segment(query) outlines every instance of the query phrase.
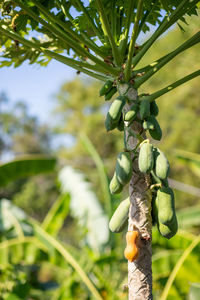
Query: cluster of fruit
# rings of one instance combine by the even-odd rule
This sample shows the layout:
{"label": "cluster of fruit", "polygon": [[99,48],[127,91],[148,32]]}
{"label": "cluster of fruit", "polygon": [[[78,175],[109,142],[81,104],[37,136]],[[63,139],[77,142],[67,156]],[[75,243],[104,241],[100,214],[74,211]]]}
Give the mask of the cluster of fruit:
{"label": "cluster of fruit", "polygon": [[178,227],[176,215],[175,211],[174,194],[172,189],[168,185],[168,177],[170,165],[167,159],[163,152],[159,149],[154,147],[149,141],[150,140],[145,140],[141,145],[138,160],[138,164],[140,172],[148,174],[151,174],[151,180],[153,184],[151,185],[152,195],[152,220],[153,224],[157,223],[158,230],[163,237],[170,238],[176,234]]}
{"label": "cluster of fruit", "polygon": [[[161,140],[162,136],[162,132],[159,124],[156,118],[159,112],[158,106],[155,101],[149,102],[146,96],[142,95],[132,102],[126,92],[116,98],[111,105],[107,114],[105,124],[107,132],[116,128],[120,131],[131,128],[133,121],[139,123],[141,128],[140,139],[140,144],[130,151],[126,146],[123,152],[119,153],[116,163],[115,171],[112,179],[110,183],[110,193],[115,194],[120,193],[125,185],[130,181],[132,174],[133,167],[132,156],[134,152],[134,158],[137,158],[139,171],[149,178],[149,186],[152,196],[152,224],[156,224],[161,235],[169,239],[176,234],[178,227],[175,209],[174,198],[174,194],[172,190],[168,185],[169,163],[166,157],[162,151],[151,144],[149,139],[143,140],[142,132],[148,132],[153,139],[157,140]],[[109,227],[112,232],[121,232],[127,224],[130,202],[129,197],[120,203],[110,220]],[[125,250],[125,257],[131,261],[136,259],[138,250],[135,244],[138,238],[139,232],[135,231],[127,232],[127,246]],[[116,92],[116,88],[111,80],[104,84],[99,94],[105,96],[105,100],[109,100]],[[129,103],[129,109],[123,109],[126,103]],[[132,246],[133,250],[131,256],[129,251]],[[135,240],[132,244],[129,241]],[[133,137],[134,132],[132,131]]]}

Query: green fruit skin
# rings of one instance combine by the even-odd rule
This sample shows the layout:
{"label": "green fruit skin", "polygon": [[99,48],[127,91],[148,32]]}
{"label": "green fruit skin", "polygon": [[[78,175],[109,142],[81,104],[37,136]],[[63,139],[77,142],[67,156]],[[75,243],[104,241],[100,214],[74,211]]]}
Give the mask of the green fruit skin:
{"label": "green fruit skin", "polygon": [[149,129],[153,130],[154,128],[154,124],[149,121],[147,121],[147,120],[143,122],[143,126],[144,130],[149,130]]}
{"label": "green fruit skin", "polygon": [[157,116],[159,113],[159,109],[157,105],[155,100],[151,102],[150,105],[150,111],[151,115]]}
{"label": "green fruit skin", "polygon": [[169,163],[166,157],[163,152],[159,149],[157,149],[154,151],[155,155],[155,170],[156,176],[163,180],[167,178],[169,173],[169,169],[170,169]]}
{"label": "green fruit skin", "polygon": [[119,205],[115,211],[109,223],[109,229],[113,232],[118,233],[122,231],[126,225],[127,223],[129,211],[130,201],[128,197],[127,199],[123,200]]}
{"label": "green fruit skin", "polygon": [[117,91],[117,88],[116,87],[112,87],[110,91],[109,92],[105,94],[105,99],[106,101],[110,100]]}
{"label": "green fruit skin", "polygon": [[154,126],[154,130],[149,129],[149,132],[152,138],[156,140],[161,140],[162,136],[162,131],[158,122],[154,116],[150,116],[147,120],[151,122]]}
{"label": "green fruit skin", "polygon": [[153,147],[153,145],[149,143],[144,143],[141,147],[139,154],[138,163],[140,172],[144,173],[148,173],[149,172],[153,169],[154,165]]}
{"label": "green fruit skin", "polygon": [[132,162],[130,153],[126,152],[120,152],[117,158],[116,169],[116,175],[118,180],[123,186],[129,182],[131,178],[132,172]]}
{"label": "green fruit skin", "polygon": [[100,96],[102,96],[106,94],[111,90],[113,83],[113,81],[109,80],[107,80],[100,90],[99,93]]}
{"label": "green fruit skin", "polygon": [[110,115],[109,112],[108,112],[106,116],[105,125],[107,131],[110,131],[114,129],[118,126],[118,122],[113,121],[113,120]]}
{"label": "green fruit skin", "polygon": [[150,116],[150,102],[148,100],[144,99],[145,100],[141,100],[140,105],[140,116],[142,120],[143,120],[149,116]]}
{"label": "green fruit skin", "polygon": [[170,225],[173,221],[175,213],[174,194],[171,188],[167,187],[162,187],[157,191],[157,195],[156,200],[155,200],[158,211],[158,219],[159,223],[161,223],[165,225]]}
{"label": "green fruit skin", "polygon": [[123,188],[123,184],[122,186],[117,179],[116,174],[116,172],[115,172],[111,181],[109,187],[111,194],[117,194],[121,192]]}
{"label": "green fruit skin", "polygon": [[120,96],[114,100],[111,106],[110,105],[109,113],[114,122],[119,121],[119,120],[121,116],[122,110],[125,104],[126,98],[124,96]]}
{"label": "green fruit skin", "polygon": [[139,106],[137,104],[133,104],[130,109],[125,115],[124,119],[125,121],[130,122],[132,121],[136,118],[138,110],[139,110]]}
{"label": "green fruit skin", "polygon": [[120,131],[124,131],[124,124],[123,117],[121,116],[117,126],[117,129]]}
{"label": "green fruit skin", "polygon": [[175,214],[173,220],[170,225],[165,225],[159,222],[157,224],[158,229],[161,235],[166,238],[169,239],[173,237],[177,232],[178,228],[178,224],[177,219]]}
{"label": "green fruit skin", "polygon": [[123,107],[125,104],[126,97],[120,96],[118,98],[114,100],[107,114],[105,122],[105,126],[108,132],[109,131],[115,129],[118,125],[120,120]]}

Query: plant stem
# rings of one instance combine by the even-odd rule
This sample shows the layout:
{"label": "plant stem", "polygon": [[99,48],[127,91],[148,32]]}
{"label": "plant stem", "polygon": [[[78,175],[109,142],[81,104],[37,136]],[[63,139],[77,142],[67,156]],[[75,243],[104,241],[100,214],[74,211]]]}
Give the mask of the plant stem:
{"label": "plant stem", "polygon": [[181,85],[194,78],[198,76],[200,76],[200,70],[198,70],[184,77],[173,83],[158,91],[150,95],[144,97],[147,99],[151,102],[161,96],[169,92],[175,88]]}
{"label": "plant stem", "polygon": [[145,82],[158,71],[175,57],[179,54],[188,49],[196,44],[200,42],[200,31],[193,36],[175,50],[163,57],[164,58],[159,59],[159,61],[152,63],[149,69],[142,77],[136,78],[134,83],[134,87],[137,88],[142,84]]}
{"label": "plant stem", "polygon": [[126,23],[124,31],[124,38],[121,42],[119,48],[121,49],[120,52],[120,56],[121,54],[123,59],[124,57],[124,55],[126,50],[128,39],[129,32],[130,28],[131,21],[133,10],[134,10],[135,0],[130,0],[129,3],[128,12],[126,20]]}
{"label": "plant stem", "polygon": [[111,20],[111,32],[114,39],[115,43],[117,43],[116,30],[116,8],[115,4],[116,0],[112,0],[112,5]]}
{"label": "plant stem", "polygon": [[137,11],[135,18],[135,21],[134,26],[130,43],[129,48],[127,61],[124,73],[125,74],[125,78],[127,82],[128,82],[131,77],[131,70],[133,54],[134,54],[135,43],[138,36],[139,23],[142,12],[143,4],[143,0],[138,0]]}
{"label": "plant stem", "polygon": [[108,37],[112,50],[113,55],[116,65],[120,66],[120,58],[118,49],[114,39],[112,35],[110,27],[105,11],[101,0],[96,0],[99,9],[100,17],[101,15],[102,24],[102,28],[104,32],[104,34]]}
{"label": "plant stem", "polygon": [[185,7],[184,7],[187,2],[188,8],[189,8],[193,7],[198,1],[199,0],[195,0],[194,3],[191,4],[187,1],[189,0],[183,0],[183,2],[182,0],[176,9],[175,9],[169,17],[166,16],[161,23],[158,28],[153,34],[150,38],[145,44],[137,55],[133,58],[132,63],[134,66],[135,67],[141,59],[146,53],[162,33],[166,31],[169,28],[179,19],[186,13]]}
{"label": "plant stem", "polygon": [[[43,53],[50,57],[55,59],[60,62],[65,64],[73,68],[90,76],[94,78],[98,79],[102,81],[106,81],[108,78],[107,76],[91,72],[86,69],[84,69],[87,68],[87,64],[84,65],[84,63],[82,63],[83,65],[83,67],[82,67],[78,64],[81,62],[78,62],[77,66],[76,63],[78,61],[73,60],[61,55],[49,50],[42,49]],[[71,62],[72,61],[74,62]]]}

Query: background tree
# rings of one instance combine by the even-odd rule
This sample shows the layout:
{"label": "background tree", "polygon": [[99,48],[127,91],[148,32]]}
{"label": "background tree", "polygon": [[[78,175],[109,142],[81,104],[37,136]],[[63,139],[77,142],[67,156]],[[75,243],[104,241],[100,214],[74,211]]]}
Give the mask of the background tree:
{"label": "background tree", "polygon": [[[3,17],[1,21],[0,30],[2,34],[1,41],[4,47],[2,66],[14,64],[16,66],[20,65],[24,60],[29,59],[43,65],[48,63],[49,57],[54,58],[76,69],[93,77],[104,81],[108,79],[112,79],[115,88],[122,97],[120,101],[126,98],[130,102],[137,100],[152,101],[176,87],[194,78],[200,74],[199,70],[195,71],[170,85],[152,94],[138,96],[138,88],[153,75],[176,56],[182,52],[198,43],[200,38],[200,33],[195,34],[183,44],[168,54],[161,58],[154,64],[138,70],[135,67],[159,36],[180,20],[185,20],[184,15],[196,13],[196,6],[199,1],[182,1],[152,2],[139,0],[138,2],[132,1],[119,3],[114,1],[110,4],[102,0],[92,1],[86,8],[81,1],[63,3],[62,1],[46,1],[42,2],[36,1],[2,1],[2,13]],[[135,163],[136,171],[133,171],[130,187],[130,200],[129,231],[136,229],[139,234],[139,255],[136,262],[129,262],[129,299],[152,299],[151,252],[151,209],[149,193],[143,193],[148,187],[149,176],[141,175],[137,169],[137,163]],[[125,148],[129,151],[135,151],[139,141],[146,139],[140,120],[134,123],[131,131],[125,123]],[[160,25],[142,46],[136,46],[136,40],[141,31],[148,31],[148,23]],[[30,33],[29,26],[33,30],[46,35],[48,39],[42,35],[40,40],[33,36],[31,41],[26,38],[25,34]],[[58,54],[64,51],[65,48],[70,56],[75,53],[76,59]],[[78,14],[74,21],[70,11],[73,7]],[[167,15],[160,20],[162,8],[166,11]],[[124,113],[130,110],[130,106],[127,102],[124,109]],[[129,33],[133,21],[134,25],[129,41]],[[88,30],[89,25],[93,32]],[[94,41],[93,37],[99,39]],[[133,215],[141,217],[134,218]],[[84,14],[79,14],[80,10]]]}
{"label": "background tree", "polygon": [[[25,155],[34,154],[45,154],[52,155],[54,151],[52,146],[53,136],[52,129],[45,124],[41,124],[36,116],[31,115],[27,106],[23,101],[18,101],[12,104],[5,94],[2,93],[0,101],[1,105],[0,119],[1,119],[0,127],[1,137],[1,160],[7,161],[17,157],[21,157]],[[9,199],[14,198],[14,202],[22,208],[26,210],[26,212],[40,220],[42,219],[58,194],[58,190],[55,186],[55,175],[51,174],[46,176],[42,175],[29,179],[23,178],[11,183],[7,186],[1,188],[0,197]],[[30,198],[33,200],[30,202]]]}

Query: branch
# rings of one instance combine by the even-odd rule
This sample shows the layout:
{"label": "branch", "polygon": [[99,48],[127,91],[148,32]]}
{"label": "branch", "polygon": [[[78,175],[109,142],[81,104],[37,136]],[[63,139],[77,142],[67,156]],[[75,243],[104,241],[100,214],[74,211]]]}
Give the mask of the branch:
{"label": "branch", "polygon": [[144,68],[149,68],[147,72],[141,77],[135,79],[134,87],[137,88],[142,84],[145,82],[158,71],[175,57],[179,54],[195,45],[196,44],[200,42],[200,31],[198,32],[175,50],[171,52],[162,58],[157,61],[153,62],[151,65]]}
{"label": "branch", "polygon": [[175,88],[181,85],[194,78],[198,76],[200,76],[200,70],[198,70],[188,75],[173,83],[158,91],[150,95],[144,97],[151,102],[155,99],[156,99],[161,96],[169,92]]}
{"label": "branch", "polygon": [[131,23],[132,14],[134,9],[135,1],[136,0],[130,0],[129,2],[128,13],[127,15],[125,29],[124,34],[124,38],[121,42],[119,46],[120,52],[123,58],[127,45],[128,41],[128,37]]}
{"label": "branch", "polygon": [[117,12],[115,4],[116,1],[114,0],[110,0],[112,1],[112,5],[111,18],[111,32],[114,39],[115,43],[117,42],[116,29],[116,14]]}
{"label": "branch", "polygon": [[131,71],[132,59],[134,52],[135,43],[138,36],[139,22],[141,17],[143,5],[143,0],[138,0],[137,11],[135,18],[134,29],[133,27],[132,35],[129,47],[128,56],[126,65],[125,70],[124,72],[126,81],[128,81],[131,77]]}
{"label": "branch", "polygon": [[[47,50],[39,45],[23,38],[19,35],[15,33],[13,33],[5,29],[0,25],[0,32],[12,39],[18,41],[27,47],[33,49],[35,49],[65,64],[77,70],[102,81],[105,81],[109,78],[104,75],[98,74],[91,72],[84,68],[90,68],[92,67],[91,66],[91,65],[81,62],[75,60],[61,55],[49,50]],[[93,68],[91,69],[94,69],[95,65]]]}
{"label": "branch", "polygon": [[101,0],[96,0],[97,2],[98,7],[102,22],[102,28],[105,34],[108,38],[111,46],[113,55],[116,65],[120,66],[120,59],[119,52],[114,39],[112,35],[108,20],[102,3]]}
{"label": "branch", "polygon": [[184,7],[187,2],[188,5],[188,0],[183,0],[183,2],[182,0],[176,9],[175,9],[169,17],[166,16],[163,20],[158,28],[144,45],[138,54],[133,58],[132,63],[135,67],[141,59],[150,48],[154,42],[158,39],[159,36],[173,25],[178,20],[190,9],[197,4],[198,0],[194,0],[191,4],[190,2],[189,5],[186,10],[185,7]]}

